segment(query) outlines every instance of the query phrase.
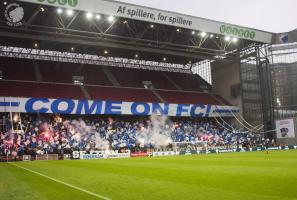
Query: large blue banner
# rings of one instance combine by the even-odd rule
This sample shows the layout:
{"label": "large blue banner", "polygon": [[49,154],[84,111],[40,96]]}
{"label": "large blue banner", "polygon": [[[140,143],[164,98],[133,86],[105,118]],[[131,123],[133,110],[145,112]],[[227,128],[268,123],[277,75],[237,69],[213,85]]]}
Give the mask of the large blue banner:
{"label": "large blue banner", "polygon": [[239,108],[232,106],[210,105],[198,104],[180,104],[158,103],[136,102],[113,101],[105,100],[85,100],[63,99],[35,98],[26,98],[4,97],[0,97],[0,112],[10,112],[33,113],[46,113],[69,114],[73,114],[84,115],[88,114],[93,115],[144,115],[142,116],[150,115],[154,113],[161,115],[173,116],[198,117],[212,117],[223,116],[227,117],[239,112]]}

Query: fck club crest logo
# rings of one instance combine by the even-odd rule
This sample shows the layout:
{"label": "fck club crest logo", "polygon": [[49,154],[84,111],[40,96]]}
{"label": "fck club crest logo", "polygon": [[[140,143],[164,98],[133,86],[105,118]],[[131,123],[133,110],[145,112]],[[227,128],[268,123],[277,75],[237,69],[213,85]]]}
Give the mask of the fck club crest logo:
{"label": "fck club crest logo", "polygon": [[20,5],[16,3],[8,4],[5,10],[5,17],[7,21],[7,25],[15,27],[20,26],[23,24],[22,21],[24,17],[24,10]]}

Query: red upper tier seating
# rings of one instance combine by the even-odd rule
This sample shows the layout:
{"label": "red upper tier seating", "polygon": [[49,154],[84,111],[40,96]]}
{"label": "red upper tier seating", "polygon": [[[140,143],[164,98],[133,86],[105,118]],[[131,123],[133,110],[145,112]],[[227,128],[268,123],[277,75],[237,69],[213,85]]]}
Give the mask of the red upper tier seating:
{"label": "red upper tier seating", "polygon": [[[48,83],[28,82],[4,81],[0,81],[0,96],[15,97],[28,97],[43,98],[41,97],[50,98],[61,98],[82,99],[86,99],[78,85],[52,84]],[[146,89],[115,88],[115,87],[87,86],[84,88],[86,88],[92,99],[111,100],[117,101],[140,102],[161,102],[150,90]],[[204,104],[225,105],[229,105],[226,101],[221,98],[217,96],[204,93],[186,92],[157,90],[160,95],[167,103],[190,104],[194,104],[199,103]]]}
{"label": "red upper tier seating", "polygon": [[207,83],[201,78],[197,75],[183,73],[169,72],[165,72],[167,76],[168,76],[180,87],[185,91],[202,91],[201,86],[203,85],[207,85]]}
{"label": "red upper tier seating", "polygon": [[60,63],[60,64],[52,62],[47,62],[41,61],[43,62],[38,62],[38,65],[42,75],[43,79],[43,81],[47,82],[68,83],[72,83],[72,76],[84,76],[84,78],[85,84],[96,85],[111,85],[110,81],[108,79],[105,74],[101,69],[101,67],[97,66],[84,65],[72,63]]}
{"label": "red upper tier seating", "polygon": [[79,87],[80,86],[72,85],[68,85],[48,84],[44,83],[22,82],[0,81],[0,96],[15,97],[20,97],[51,98],[62,98],[81,99],[85,99],[85,98]]}
{"label": "red upper tier seating", "polygon": [[[44,82],[65,83],[72,83],[72,76],[84,76],[84,83],[87,85],[95,85],[112,86],[112,84],[100,66],[86,65],[71,63],[62,63],[47,61],[37,61],[22,59],[6,58],[2,57],[0,60],[1,61],[0,68],[4,75],[4,79],[11,80],[24,80],[37,81],[38,72],[35,71],[33,61],[38,68],[41,76],[41,78]],[[120,84],[123,87],[130,87],[143,88],[143,81],[151,81],[155,88],[158,89],[177,90],[175,83],[181,88],[186,91],[202,91],[200,87],[208,84],[197,75],[181,73],[166,72],[147,70],[110,67],[103,67],[108,70],[109,70],[114,77]],[[172,80],[170,81],[166,78],[164,74]]]}
{"label": "red upper tier seating", "polygon": [[[86,94],[84,95],[80,87],[76,85],[72,85],[72,76],[84,76],[84,86],[91,99],[96,99],[122,101],[157,102],[161,102],[161,99],[168,103],[176,103],[193,104],[200,103],[205,104],[230,105],[225,100],[218,96],[214,96],[207,93],[200,93],[194,91],[202,91],[202,88],[210,86],[204,80],[197,75],[181,73],[155,71],[147,70],[95,66],[70,63],[62,63],[46,61],[37,61],[21,59],[5,58],[2,57],[0,67],[4,77],[4,81],[0,81],[0,96],[29,97],[64,98],[81,99],[86,99]],[[151,81],[161,98],[157,97],[150,89],[144,89],[143,81]],[[120,86],[112,86],[112,82],[119,82]],[[178,90],[180,87],[183,91]]]}
{"label": "red upper tier seating", "polygon": [[161,71],[144,70],[138,69],[131,69],[113,68],[109,68],[109,69],[122,86],[127,87],[136,87],[143,88],[143,81],[151,81],[154,87],[159,89],[163,89],[176,90],[175,86],[167,80]]}
{"label": "red upper tier seating", "polygon": [[197,103],[203,104],[207,104],[220,105],[221,103],[215,99],[212,95],[205,93],[186,92],[174,91],[158,91],[158,92],[165,101],[169,103],[186,104],[199,104]]}
{"label": "red upper tier seating", "polygon": [[160,102],[160,101],[150,90],[146,89],[136,89],[118,88],[91,86],[86,87],[86,88],[90,95],[92,99],[113,100],[117,101],[140,102]]}
{"label": "red upper tier seating", "polygon": [[12,58],[0,57],[0,69],[2,72],[4,79],[15,80],[23,80],[36,81],[34,67],[32,60],[21,59],[23,60]]}

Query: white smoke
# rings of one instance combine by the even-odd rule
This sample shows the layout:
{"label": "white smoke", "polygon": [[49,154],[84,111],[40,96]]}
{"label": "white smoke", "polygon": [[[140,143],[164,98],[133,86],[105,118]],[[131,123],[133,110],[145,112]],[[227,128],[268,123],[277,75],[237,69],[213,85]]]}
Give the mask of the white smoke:
{"label": "white smoke", "polygon": [[137,132],[136,137],[137,140],[142,148],[145,145],[151,144],[155,146],[157,148],[164,146],[168,146],[168,144],[172,143],[171,132],[172,132],[170,126],[171,126],[171,122],[169,121],[167,116],[161,116],[156,114],[152,114],[154,115],[151,115],[150,120],[147,125],[147,129],[143,126],[139,128],[141,129]]}
{"label": "white smoke", "polygon": [[109,143],[106,139],[102,138],[98,132],[97,132],[95,127],[89,126],[82,120],[74,120],[70,121],[66,121],[63,123],[69,133],[71,133],[72,137],[71,139],[79,143],[82,141],[84,141],[89,145],[86,147],[88,150],[92,148],[92,147],[96,149],[104,149],[104,150],[109,148]]}

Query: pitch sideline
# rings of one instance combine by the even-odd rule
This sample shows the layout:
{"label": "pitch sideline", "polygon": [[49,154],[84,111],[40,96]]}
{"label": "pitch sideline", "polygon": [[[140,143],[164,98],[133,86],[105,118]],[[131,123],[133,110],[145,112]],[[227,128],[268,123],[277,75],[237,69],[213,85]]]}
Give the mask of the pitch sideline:
{"label": "pitch sideline", "polygon": [[58,183],[62,184],[69,187],[80,191],[88,194],[92,196],[96,197],[100,199],[107,200],[111,200],[113,199],[97,194],[92,192],[79,187],[73,185],[62,181],[48,176],[38,172],[32,170],[18,165],[17,164],[13,164],[8,162],[9,164],[22,169],[27,171],[38,175],[51,180]]}

